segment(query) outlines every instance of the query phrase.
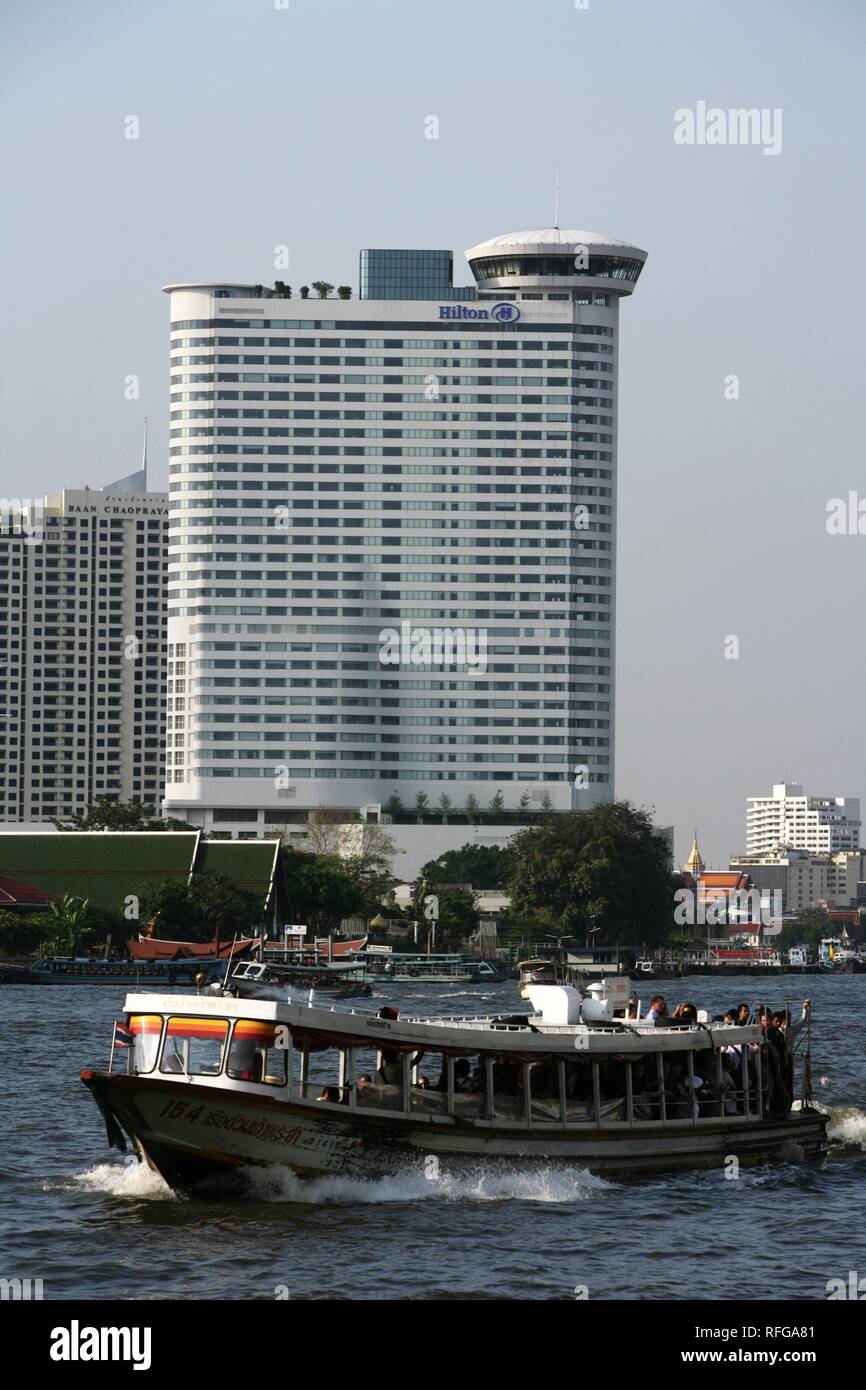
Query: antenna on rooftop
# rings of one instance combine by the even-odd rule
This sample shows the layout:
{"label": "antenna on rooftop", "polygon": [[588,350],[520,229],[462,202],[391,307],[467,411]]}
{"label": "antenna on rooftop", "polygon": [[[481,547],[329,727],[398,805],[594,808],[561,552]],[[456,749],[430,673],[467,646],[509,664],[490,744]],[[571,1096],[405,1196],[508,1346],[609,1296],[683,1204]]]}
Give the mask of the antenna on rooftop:
{"label": "antenna on rooftop", "polygon": [[558,229],[559,225],[559,194],[560,186],[559,167],[557,164],[555,174],[555,189],[554,212],[554,219],[553,226]]}
{"label": "antenna on rooftop", "polygon": [[147,431],[148,417],[144,416],[144,434],[142,460],[142,471],[144,475],[144,489],[146,492],[147,484]]}

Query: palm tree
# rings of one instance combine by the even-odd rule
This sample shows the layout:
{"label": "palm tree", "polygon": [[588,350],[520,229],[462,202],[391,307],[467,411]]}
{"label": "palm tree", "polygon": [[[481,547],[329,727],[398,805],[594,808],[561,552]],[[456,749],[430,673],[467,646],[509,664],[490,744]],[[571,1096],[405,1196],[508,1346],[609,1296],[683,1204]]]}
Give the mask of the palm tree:
{"label": "palm tree", "polygon": [[316,290],[319,297],[323,299],[328,298],[334,288],[332,284],[325,281],[321,280],[312,282],[312,287]]}
{"label": "palm tree", "polygon": [[274,297],[279,298],[290,299],[292,295],[291,287],[286,285],[281,279],[274,282]]}
{"label": "palm tree", "polygon": [[309,297],[309,286],[305,285],[300,287],[300,297],[305,300]]}

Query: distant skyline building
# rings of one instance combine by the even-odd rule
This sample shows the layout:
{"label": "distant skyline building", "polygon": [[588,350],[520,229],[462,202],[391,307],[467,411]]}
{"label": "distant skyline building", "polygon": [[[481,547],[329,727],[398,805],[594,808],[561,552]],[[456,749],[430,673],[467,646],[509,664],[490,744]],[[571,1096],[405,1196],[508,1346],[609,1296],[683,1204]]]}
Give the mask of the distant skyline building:
{"label": "distant skyline building", "polygon": [[780,847],[806,851],[812,854],[832,854],[860,849],[860,799],[841,797],[831,798],[807,796],[801,783],[774,784],[771,797],[747,797],[747,855],[758,857],[769,855]]}
{"label": "distant skyline building", "polygon": [[166,812],[230,834],[259,833],[321,807],[353,811],[424,793],[433,808],[444,794],[458,809],[472,796],[483,806],[500,793],[507,808],[584,808],[613,794],[617,376],[620,298],[632,294],[647,253],[605,235],[553,228],[499,236],[465,253],[476,284],[466,299],[453,299],[450,252],[362,252],[360,300],[286,300],[251,284],[171,284],[169,645]]}
{"label": "distant skyline building", "polygon": [[163,779],[163,741],[165,666],[165,578],[168,513],[168,495],[145,491],[146,475],[139,473],[140,490],[121,488],[70,490],[40,500],[10,499],[0,518],[0,581],[5,599],[0,631],[0,822],[35,822],[82,811],[101,795],[158,807]]}

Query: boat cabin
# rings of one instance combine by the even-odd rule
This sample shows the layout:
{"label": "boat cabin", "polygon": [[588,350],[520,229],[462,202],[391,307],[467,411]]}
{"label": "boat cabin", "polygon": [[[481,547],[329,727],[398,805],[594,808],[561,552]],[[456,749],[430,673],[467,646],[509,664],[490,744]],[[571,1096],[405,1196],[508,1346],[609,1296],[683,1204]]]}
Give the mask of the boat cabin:
{"label": "boat cabin", "polygon": [[478,1018],[400,1017],[396,1009],[368,1011],[232,997],[129,994],[126,1029],[112,1043],[125,1046],[128,1073],[216,1090],[241,1091],[302,1106],[334,1105],[334,1117],[353,1113],[425,1119],[434,1124],[536,1129],[638,1128],[651,1125],[698,1126],[723,1119],[735,1126],[790,1111],[794,1087],[772,1062],[758,1026],[711,1023],[661,1026],[616,1017],[603,996],[588,1000],[569,987],[531,986],[534,1013]]}

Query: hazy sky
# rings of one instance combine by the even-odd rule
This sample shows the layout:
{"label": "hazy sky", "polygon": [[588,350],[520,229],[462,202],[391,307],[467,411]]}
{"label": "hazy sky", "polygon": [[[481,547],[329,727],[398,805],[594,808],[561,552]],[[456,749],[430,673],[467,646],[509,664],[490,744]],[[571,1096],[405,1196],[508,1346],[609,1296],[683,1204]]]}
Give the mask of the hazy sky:
{"label": "hazy sky", "polygon": [[[361,246],[453,247],[460,281],[469,282],[462,251],[493,235],[552,223],[554,167],[561,166],[561,226],[605,231],[648,249],[651,258],[621,320],[617,794],[654,807],[660,821],[675,824],[680,859],[696,823],[708,863],[745,848],[745,798],[788,776],[816,794],[866,796],[861,715],[866,669],[861,623],[866,536],[827,534],[828,499],[866,493],[862,443],[864,280],[863,66],[866,55],[866,9],[861,0],[590,0],[586,11],[565,0],[305,0],[138,0],[4,0],[0,7],[3,295],[1,495],[33,496],[86,482],[97,487],[137,467],[144,414],[150,417],[152,486],[167,486],[167,281],[221,279],[356,282]],[[675,144],[674,111],[706,106],[782,109],[782,148]],[[274,272],[274,246],[290,246],[290,272]],[[140,377],[140,400],[124,399],[124,377]],[[724,398],[727,375],[739,377],[739,400]],[[439,117],[439,140],[425,139],[427,116]],[[126,117],[138,118],[139,139],[124,139]],[[739,638],[739,659],[724,658],[727,637]]]}

